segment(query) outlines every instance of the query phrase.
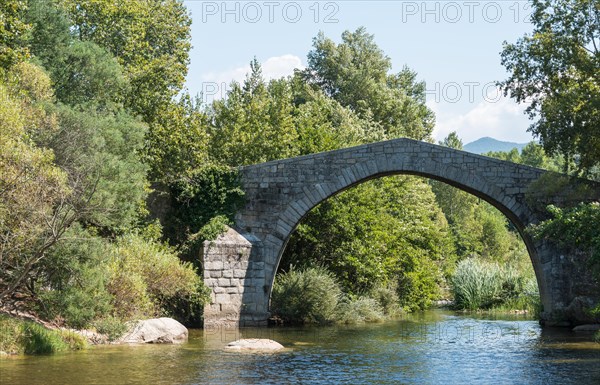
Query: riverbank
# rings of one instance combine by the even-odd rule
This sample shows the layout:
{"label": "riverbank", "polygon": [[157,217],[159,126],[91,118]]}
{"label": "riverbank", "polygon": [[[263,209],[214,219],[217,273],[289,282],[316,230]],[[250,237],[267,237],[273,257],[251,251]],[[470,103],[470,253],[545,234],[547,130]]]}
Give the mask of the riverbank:
{"label": "riverbank", "polygon": [[[318,384],[349,383],[358,385],[410,383],[485,384],[496,383],[500,377],[513,384],[544,383],[565,383],[565,378],[572,383],[596,383],[600,376],[600,345],[590,341],[588,334],[579,334],[563,328],[543,328],[535,321],[498,316],[476,317],[461,315],[448,311],[434,310],[407,314],[400,320],[371,324],[231,329],[190,329],[189,341],[184,344],[128,346],[120,345],[105,345],[78,352],[59,353],[55,356],[29,356],[0,360],[1,382],[14,385],[27,384],[59,385],[80,384],[140,384],[166,385],[199,383],[206,384],[256,385],[286,383],[303,383]],[[276,354],[251,354],[224,349],[228,343],[241,338],[269,338],[287,347]]]}
{"label": "riverbank", "polygon": [[128,322],[125,330],[115,337],[100,333],[94,330],[80,330],[60,328],[39,320],[18,318],[7,314],[0,314],[0,356],[29,355],[37,355],[52,354],[65,351],[81,350],[94,345],[106,345],[110,344],[119,345],[152,343],[157,344],[175,344],[187,341],[188,337],[188,332],[187,328],[172,318],[157,318]]}
{"label": "riverbank", "polygon": [[0,355],[14,355],[25,354],[29,355],[50,354],[62,351],[73,350],[80,350],[88,347],[88,342],[85,337],[76,332],[64,329],[52,329],[31,320],[26,320],[17,318],[4,314],[0,314],[0,328],[1,332],[0,347]]}

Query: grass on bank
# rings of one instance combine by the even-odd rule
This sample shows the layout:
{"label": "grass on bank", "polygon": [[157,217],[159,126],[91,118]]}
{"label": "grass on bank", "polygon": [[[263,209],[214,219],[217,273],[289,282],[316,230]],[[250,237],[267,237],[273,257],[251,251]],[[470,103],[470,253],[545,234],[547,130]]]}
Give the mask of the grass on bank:
{"label": "grass on bank", "polygon": [[[402,313],[397,288],[391,285],[376,287],[368,293],[360,296],[351,296],[343,293],[333,274],[324,267],[313,267],[300,270],[293,269],[277,276],[273,290],[271,303],[274,314],[285,323],[315,323],[319,324],[336,323],[351,324],[355,323],[376,322],[396,317]],[[506,313],[517,311],[538,316],[541,307],[537,283],[533,274],[510,265],[501,266],[494,262],[466,259],[459,263],[450,280],[450,291],[454,298],[454,306],[456,310],[479,311],[488,311]]]}
{"label": "grass on bank", "polygon": [[27,354],[32,355],[51,354],[62,351],[84,349],[87,345],[85,338],[73,332],[65,330],[54,330],[48,329],[41,325],[30,321],[24,321],[13,318],[6,315],[0,315],[0,351],[10,354]]}
{"label": "grass on bank", "polygon": [[538,314],[541,305],[536,279],[532,274],[524,273],[509,265],[501,266],[494,262],[485,261],[470,258],[460,261],[450,281],[450,286],[454,299],[454,305],[456,309],[473,311],[482,309],[503,312],[508,312],[512,310],[524,310],[531,314]]}

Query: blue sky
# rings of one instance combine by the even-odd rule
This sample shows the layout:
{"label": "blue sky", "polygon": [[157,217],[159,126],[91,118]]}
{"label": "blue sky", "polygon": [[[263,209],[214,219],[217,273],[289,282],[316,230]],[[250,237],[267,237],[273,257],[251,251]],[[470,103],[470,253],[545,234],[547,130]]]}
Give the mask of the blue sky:
{"label": "blue sky", "polygon": [[311,50],[313,39],[320,30],[336,42],[340,41],[342,32],[364,26],[392,61],[394,73],[406,65],[419,73],[419,78],[427,82],[427,104],[436,114],[436,128],[433,136],[439,140],[453,130],[457,131],[465,143],[484,136],[489,136],[502,140],[526,142],[533,138],[526,130],[530,123],[523,113],[524,106],[517,105],[513,100],[501,96],[493,82],[507,78],[507,73],[500,63],[500,53],[503,41],[513,42],[533,28],[528,21],[530,7],[527,1],[256,1],[212,1],[186,0],[185,4],[192,14],[192,41],[191,62],[186,86],[192,94],[203,93],[204,100],[209,101],[224,94],[231,80],[242,80],[249,69],[249,63],[255,55],[263,65],[263,74],[270,79],[291,74],[294,68],[305,66],[307,53]]}

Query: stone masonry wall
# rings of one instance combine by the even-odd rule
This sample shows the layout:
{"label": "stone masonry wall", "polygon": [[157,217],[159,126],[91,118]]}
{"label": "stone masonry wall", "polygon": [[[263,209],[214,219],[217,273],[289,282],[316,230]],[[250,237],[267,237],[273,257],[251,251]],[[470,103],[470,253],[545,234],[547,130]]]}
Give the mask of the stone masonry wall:
{"label": "stone masonry wall", "polygon": [[[253,246],[250,240],[258,241],[249,236],[246,238],[233,229],[228,227],[226,232],[213,241],[205,241],[203,247],[204,284],[211,290],[211,302],[204,308],[204,327],[210,327],[218,326],[235,327],[265,324],[268,317],[266,306],[260,306],[264,301],[264,280],[265,272],[264,263],[252,261]],[[254,253],[261,248],[257,243]]]}

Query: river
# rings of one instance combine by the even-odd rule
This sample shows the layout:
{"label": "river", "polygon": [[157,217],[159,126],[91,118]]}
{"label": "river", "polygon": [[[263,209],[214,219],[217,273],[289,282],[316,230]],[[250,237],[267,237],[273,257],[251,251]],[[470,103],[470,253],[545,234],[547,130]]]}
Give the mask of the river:
{"label": "river", "polygon": [[[499,319],[489,316],[473,317],[440,310],[434,310],[408,316],[401,320],[375,324],[348,326],[249,329],[240,331],[226,329],[209,331],[191,330],[189,342],[181,345],[99,346],[82,351],[35,357],[20,357],[0,359],[0,384],[78,384],[225,384],[401,384],[408,383],[433,384],[600,384],[600,344],[592,342],[589,334],[576,334],[568,330],[541,328],[536,321],[506,317]],[[275,339],[289,349],[277,353],[243,353],[224,350],[225,344],[240,337]]]}

